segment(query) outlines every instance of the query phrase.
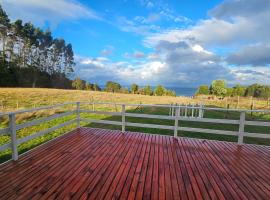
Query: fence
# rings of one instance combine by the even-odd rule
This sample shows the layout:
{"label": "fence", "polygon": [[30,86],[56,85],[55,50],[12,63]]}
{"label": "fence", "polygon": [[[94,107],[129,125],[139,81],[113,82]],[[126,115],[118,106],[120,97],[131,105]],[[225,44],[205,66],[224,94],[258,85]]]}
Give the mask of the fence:
{"label": "fence", "polygon": [[[18,151],[17,149],[18,145],[58,129],[76,122],[79,129],[81,121],[90,123],[94,122],[95,123],[118,125],[122,127],[122,132],[125,132],[126,126],[152,128],[172,130],[174,133],[174,137],[178,137],[178,131],[194,132],[216,134],[238,136],[238,144],[243,144],[243,138],[247,137],[266,138],[270,139],[270,134],[266,134],[245,132],[245,125],[254,126],[263,126],[270,127],[270,122],[258,121],[247,121],[245,118],[247,112],[251,110],[245,110],[213,108],[200,107],[190,106],[192,107],[177,105],[160,105],[138,104],[121,104],[98,102],[78,102],[74,103],[68,103],[31,109],[8,113],[0,114],[0,116],[9,116],[9,127],[0,130],[0,135],[10,134],[11,142],[7,144],[0,146],[0,151],[3,151],[11,147],[12,152],[12,160],[18,160]],[[17,114],[33,112],[65,106],[66,105],[76,105],[76,109],[59,114],[56,114],[48,117],[27,122],[20,124],[16,124],[16,116]],[[233,111],[240,112],[240,120],[203,118],[203,117],[180,116],[181,109],[189,109],[194,112],[197,108],[202,114],[202,110]],[[37,125],[51,120],[70,115],[76,114],[76,119],[71,120],[50,128],[19,139],[17,139],[16,132],[21,129]],[[179,121],[188,121],[212,123],[229,124],[235,124],[239,126],[239,130],[235,131],[219,130],[200,128],[183,127],[179,126]],[[167,108],[175,110],[175,114],[172,116],[135,113],[126,112],[127,107],[133,107],[135,106],[148,107]],[[126,117],[146,118],[170,120],[174,120],[174,126],[152,124],[132,123],[126,121]],[[121,116],[121,121],[100,120],[85,118],[81,118],[81,113],[88,113],[103,114],[115,116]],[[121,106],[121,112],[115,112],[99,111],[95,110],[95,105],[101,105],[101,104]],[[84,109],[80,107],[84,104],[92,104],[92,110]],[[268,110],[252,110],[252,112],[259,112],[270,113]]]}

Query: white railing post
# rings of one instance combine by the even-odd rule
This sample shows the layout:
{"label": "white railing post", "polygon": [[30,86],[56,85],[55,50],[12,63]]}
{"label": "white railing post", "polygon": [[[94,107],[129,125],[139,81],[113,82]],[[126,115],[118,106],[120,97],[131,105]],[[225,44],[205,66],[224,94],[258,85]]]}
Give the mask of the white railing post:
{"label": "white railing post", "polygon": [[187,117],[188,107],[188,105],[186,103],[185,110],[185,117]]}
{"label": "white railing post", "polygon": [[180,107],[179,105],[176,109],[175,118],[174,133],[174,137],[177,137],[178,135],[178,122],[180,114]]}
{"label": "white railing post", "polygon": [[76,107],[77,115],[77,128],[80,128],[80,102],[76,102],[77,108]]}
{"label": "white railing post", "polygon": [[122,113],[121,111],[122,115],[122,131],[124,134],[125,130],[125,122],[126,124],[125,119],[125,104],[122,104]]}
{"label": "white railing post", "polygon": [[202,104],[200,104],[199,109],[199,118],[202,118],[203,117],[203,113]]}
{"label": "white railing post", "polygon": [[191,116],[193,119],[194,115],[194,104],[192,104],[192,111]]}
{"label": "white railing post", "polygon": [[12,159],[16,161],[17,159],[18,161],[18,154],[17,145],[16,128],[16,118],[15,113],[11,113],[10,115],[9,113],[9,122],[10,134],[11,138],[12,152]]}
{"label": "white railing post", "polygon": [[239,129],[238,140],[238,144],[243,144],[244,131],[245,125],[245,113],[243,110],[240,114]]}

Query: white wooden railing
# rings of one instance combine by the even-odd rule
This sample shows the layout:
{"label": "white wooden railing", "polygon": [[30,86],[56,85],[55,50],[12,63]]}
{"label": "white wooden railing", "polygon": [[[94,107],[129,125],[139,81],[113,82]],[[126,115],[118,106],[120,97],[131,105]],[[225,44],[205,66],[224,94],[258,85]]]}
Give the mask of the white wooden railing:
{"label": "white wooden railing", "polygon": [[[18,160],[18,151],[17,149],[18,145],[68,125],[75,123],[77,123],[77,128],[80,128],[80,122],[95,123],[118,125],[122,127],[122,132],[125,132],[126,126],[135,127],[153,128],[170,130],[174,131],[174,137],[178,137],[178,131],[194,132],[216,134],[236,136],[238,137],[238,144],[243,144],[243,138],[248,137],[263,138],[270,139],[270,129],[268,134],[255,133],[245,132],[245,125],[254,126],[263,126],[270,127],[270,122],[264,121],[246,121],[246,112],[261,112],[270,114],[270,110],[243,110],[233,109],[211,108],[202,107],[201,105],[196,106],[166,105],[135,104],[131,104],[99,102],[78,102],[74,103],[59,104],[54,106],[48,106],[26,110],[16,111],[18,112],[0,113],[0,117],[7,116],[9,117],[9,126],[6,128],[0,129],[0,136],[6,134],[10,134],[11,142],[0,146],[0,151],[3,151],[11,147],[12,152],[12,160]],[[16,115],[24,113],[35,112],[41,110],[52,109],[62,107],[68,105],[76,105],[75,109],[59,114],[54,115],[40,119],[38,119],[20,124],[16,124]],[[37,125],[51,120],[70,115],[76,114],[76,118],[66,122],[30,135],[23,138],[18,139],[16,132],[21,129]],[[207,123],[230,124],[234,124],[239,126],[239,130],[237,131],[218,130],[201,128],[194,128],[181,126],[181,121],[203,122]],[[170,110],[174,110],[174,115],[159,115],[135,113],[126,112],[127,107],[148,107],[169,108]],[[239,120],[203,118],[202,113],[206,110],[227,111],[227,112],[231,111],[240,112],[240,116]],[[127,122],[125,117],[148,118],[155,119],[174,120],[174,126],[167,125],[147,124]],[[81,113],[102,114],[116,116],[121,116],[122,121],[115,121],[95,119],[83,118],[81,117]],[[95,109],[95,105],[108,105],[121,106],[121,112],[117,112],[99,111]],[[198,117],[185,115],[181,116],[181,109],[188,111],[189,109],[192,114],[196,112],[200,113]],[[82,105],[92,104],[92,109],[82,109]]]}

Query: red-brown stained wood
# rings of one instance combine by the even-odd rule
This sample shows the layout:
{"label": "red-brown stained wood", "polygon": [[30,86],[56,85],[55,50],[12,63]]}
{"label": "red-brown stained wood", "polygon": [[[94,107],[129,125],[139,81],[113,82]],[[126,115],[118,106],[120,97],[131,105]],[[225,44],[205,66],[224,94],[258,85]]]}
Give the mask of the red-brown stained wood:
{"label": "red-brown stained wood", "polygon": [[254,145],[245,145],[239,146],[233,143],[183,138],[175,138],[168,136],[154,135],[130,132],[121,133],[120,131],[88,128],[80,128],[43,145],[21,156],[17,162],[11,161],[0,166],[0,199],[134,199],[242,199],[270,199],[270,147]]}

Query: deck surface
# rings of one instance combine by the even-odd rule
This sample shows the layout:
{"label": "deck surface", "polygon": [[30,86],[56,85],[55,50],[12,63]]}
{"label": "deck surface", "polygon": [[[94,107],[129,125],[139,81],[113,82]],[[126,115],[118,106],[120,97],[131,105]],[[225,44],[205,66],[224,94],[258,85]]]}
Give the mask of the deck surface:
{"label": "deck surface", "polygon": [[270,199],[270,147],[249,145],[238,146],[232,143],[182,138],[175,138],[167,136],[145,134],[129,132],[123,134],[119,131],[85,128],[74,131],[39,147],[20,157],[17,162],[12,161],[0,166],[0,199],[102,199],[234,199]]}

